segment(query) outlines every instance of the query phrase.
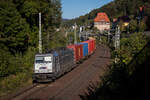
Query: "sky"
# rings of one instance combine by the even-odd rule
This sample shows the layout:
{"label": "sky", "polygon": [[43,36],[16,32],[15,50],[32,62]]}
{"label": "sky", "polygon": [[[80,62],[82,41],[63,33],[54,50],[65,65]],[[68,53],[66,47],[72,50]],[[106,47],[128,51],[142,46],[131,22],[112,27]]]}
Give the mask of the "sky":
{"label": "sky", "polygon": [[62,17],[66,19],[70,19],[78,17],[84,15],[88,13],[92,10],[98,8],[99,8],[105,4],[106,4],[114,0],[61,0],[62,6],[62,13],[63,11]]}

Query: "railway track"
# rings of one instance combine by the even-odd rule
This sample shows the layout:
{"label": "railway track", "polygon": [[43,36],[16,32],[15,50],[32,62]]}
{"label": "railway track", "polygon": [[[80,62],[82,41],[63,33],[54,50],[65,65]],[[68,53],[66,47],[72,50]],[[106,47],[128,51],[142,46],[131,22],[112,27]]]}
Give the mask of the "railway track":
{"label": "railway track", "polygon": [[89,85],[91,83],[98,80],[99,79],[99,75],[103,73],[106,66],[109,61],[110,53],[109,55],[109,50],[108,48],[104,46],[100,46],[96,51],[94,55],[93,55],[88,59],[81,64],[78,65],[75,69],[70,72],[66,74],[62,77],[58,79],[54,82],[45,84],[34,84],[28,88],[12,96],[8,96],[7,98],[0,99],[1,100],[61,100],[80,100],[79,95],[79,94],[84,93],[84,92]]}
{"label": "railway track", "polygon": [[[46,88],[48,84],[46,84],[42,86],[42,85],[38,83],[34,83],[36,84],[33,84],[30,86],[17,92],[18,93],[11,94],[8,96],[6,96],[0,97],[0,100],[12,100],[16,98],[29,92],[35,89],[36,87],[37,89],[38,90],[44,88]],[[34,92],[35,92],[35,91],[34,90]]]}

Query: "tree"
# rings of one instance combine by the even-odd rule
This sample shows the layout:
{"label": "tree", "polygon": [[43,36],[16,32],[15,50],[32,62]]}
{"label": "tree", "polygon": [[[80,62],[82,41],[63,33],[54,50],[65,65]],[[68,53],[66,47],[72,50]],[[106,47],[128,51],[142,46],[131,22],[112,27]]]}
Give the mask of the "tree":
{"label": "tree", "polygon": [[136,32],[137,30],[137,21],[135,20],[131,20],[129,26],[130,33],[131,32]]}
{"label": "tree", "polygon": [[26,19],[21,18],[21,16],[17,11],[14,4],[11,2],[2,2],[0,5],[0,41],[4,43],[9,49],[10,52],[14,53],[18,52],[22,53],[27,49],[28,43],[29,27],[25,20]]}
{"label": "tree", "polygon": [[144,32],[145,31],[147,27],[145,23],[147,23],[143,20],[142,20],[139,25],[139,30],[140,32]]}
{"label": "tree", "polygon": [[122,61],[123,62],[126,64],[128,64],[131,60],[135,54],[137,54],[146,44],[146,40],[143,34],[141,33],[134,33],[128,38],[122,38],[121,41],[121,47],[119,53],[121,54],[119,54]]}

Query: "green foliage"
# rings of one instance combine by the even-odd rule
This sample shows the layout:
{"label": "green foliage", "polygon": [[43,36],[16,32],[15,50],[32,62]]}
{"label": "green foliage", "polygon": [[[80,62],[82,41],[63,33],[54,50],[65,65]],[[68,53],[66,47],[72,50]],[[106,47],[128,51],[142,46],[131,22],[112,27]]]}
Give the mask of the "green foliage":
{"label": "green foliage", "polygon": [[30,28],[31,27],[35,25],[38,25],[38,19],[37,21],[39,11],[38,10],[38,6],[37,2],[30,1],[26,1],[22,4],[21,8],[22,8],[20,11],[20,12],[22,15],[22,16],[26,18],[28,23],[30,24]]}
{"label": "green foliage", "polygon": [[96,34],[99,33],[99,30],[95,27],[92,28],[92,33]]}
{"label": "green foliage", "polygon": [[[41,12],[42,14],[42,31],[43,35],[42,36],[43,42],[43,46],[44,50],[47,49],[53,48],[61,45],[61,46],[66,44],[65,39],[60,36],[62,35],[58,32],[56,32],[56,29],[60,27],[61,21],[61,5],[59,0],[46,0],[48,1],[42,0],[39,1],[35,0],[6,0],[8,1],[1,0],[0,7],[0,46],[1,44],[4,48],[2,48],[0,48],[1,56],[0,54],[2,60],[1,61],[1,69],[5,70],[7,72],[3,75],[13,74],[17,72],[18,68],[23,71],[25,69],[21,69],[17,66],[22,66],[22,61],[20,64],[19,58],[27,57],[29,56],[25,54],[28,53],[28,49],[31,48],[37,48],[38,46],[38,22],[39,18],[38,13]],[[12,70],[15,69],[15,65],[17,70]],[[3,49],[7,48],[7,51]],[[49,44],[53,44],[52,46]],[[35,50],[34,53],[36,52]]]}
{"label": "green foliage", "polygon": [[2,81],[0,81],[0,88],[1,88],[0,92],[0,96],[5,95],[7,94],[5,93],[11,93],[9,92],[14,91],[18,89],[18,87],[21,87],[25,85],[25,82],[26,84],[29,78],[29,76],[30,78],[32,74],[30,74],[32,73],[28,71],[28,73],[17,73],[17,75],[13,76],[13,75],[6,78]]}
{"label": "green foliage", "polygon": [[67,36],[67,40],[69,43],[67,44],[74,44],[74,32],[69,32],[69,34]]}
{"label": "green foliage", "polygon": [[45,51],[50,50],[50,48],[53,49],[58,47],[62,47],[65,46],[67,41],[66,40],[65,36],[62,34],[59,33],[61,32],[54,32],[56,33],[52,33],[56,35],[49,34],[53,36],[50,36],[50,38],[44,41],[43,39],[43,46],[46,47],[42,49]]}
{"label": "green foliage", "polygon": [[11,75],[13,71],[14,72],[13,68],[14,70],[15,68],[13,67],[15,67],[13,63],[12,62],[13,58],[11,54],[8,52],[7,48],[3,46],[2,45],[0,46],[4,48],[2,49],[1,47],[0,52],[0,76],[1,78],[5,76],[8,76],[11,72]]}
{"label": "green foliage", "polygon": [[150,68],[150,41],[145,38],[142,33],[134,33],[128,38],[122,38],[121,41],[121,46],[120,51],[113,51],[113,53],[120,55],[120,61],[117,63],[113,63],[108,67],[110,68],[105,74],[102,78],[102,80],[99,86],[98,87],[90,86],[89,89],[89,93],[88,93],[84,96],[82,96],[83,100],[132,100],[136,99],[137,100],[141,100],[141,98],[149,98],[149,96],[148,92],[150,87],[149,85],[150,83],[148,79],[150,74],[149,72]]}
{"label": "green foliage", "polygon": [[129,38],[122,38],[121,41],[121,45],[120,43],[121,46],[119,51],[118,52],[119,54],[117,55],[120,55],[121,62],[126,63],[124,64],[128,64],[131,60],[135,54],[136,54],[143,48],[146,43],[146,39],[142,33],[135,33],[131,34]]}
{"label": "green foliage", "polygon": [[130,29],[129,27],[130,32],[134,32],[137,31],[137,21],[135,20],[131,20],[130,23]]}
{"label": "green foliage", "polygon": [[144,32],[146,30],[147,26],[145,23],[146,23],[146,22],[142,20],[139,25],[139,28],[140,32]]}
{"label": "green foliage", "polygon": [[60,32],[62,31],[56,31],[60,28],[61,20],[61,4],[60,0],[0,0],[0,53],[0,93],[5,92],[11,91],[16,88],[23,85],[22,84],[27,80],[31,78],[34,60],[34,56],[38,51],[38,46],[39,18],[39,12],[41,12],[42,16],[42,27],[43,51],[46,52],[47,48],[49,51],[49,49],[58,47],[63,46],[66,44],[66,39],[62,33]]}
{"label": "green foliage", "polygon": [[15,8],[15,5],[11,3],[1,3],[0,6],[1,11],[0,12],[0,38],[1,36],[0,41],[2,42],[9,48],[10,52],[14,53],[19,52],[24,52],[27,48],[28,42],[28,38],[29,28],[25,21],[25,19],[21,18],[20,14],[19,14]]}

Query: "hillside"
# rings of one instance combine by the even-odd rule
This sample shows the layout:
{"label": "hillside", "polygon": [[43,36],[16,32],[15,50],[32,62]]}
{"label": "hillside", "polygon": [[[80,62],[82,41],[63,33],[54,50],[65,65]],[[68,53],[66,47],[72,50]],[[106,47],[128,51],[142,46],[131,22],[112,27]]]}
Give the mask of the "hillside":
{"label": "hillside", "polygon": [[[133,34],[135,35],[130,36],[130,38],[125,38],[123,39],[121,48],[119,52],[121,52],[120,59],[120,63],[119,61],[116,65],[115,63],[111,65],[109,71],[108,69],[108,73],[105,73],[102,80],[98,86],[96,86],[90,85],[88,89],[89,89],[89,92],[84,95],[80,96],[82,97],[82,100],[149,100],[150,98],[149,92],[150,86],[149,87],[150,82],[149,78],[150,72],[150,41],[148,37],[147,39],[140,34],[138,33]],[[135,39],[136,41],[136,42],[134,41]]]}
{"label": "hillside", "polygon": [[117,18],[121,16],[128,16],[132,19],[136,19],[136,18],[141,15],[139,15],[139,7],[143,6],[144,8],[144,16],[148,16],[145,19],[147,23],[146,23],[149,28],[150,26],[149,22],[150,16],[150,5],[149,7],[150,1],[148,0],[114,0],[114,1],[109,3],[105,5],[100,8],[92,10],[91,12],[83,16],[81,16],[75,19],[70,20],[64,23],[65,26],[69,26],[75,23],[75,22],[79,25],[86,25],[93,24],[93,20],[96,16],[98,12],[106,12],[108,15],[111,21],[112,21],[113,18]]}

